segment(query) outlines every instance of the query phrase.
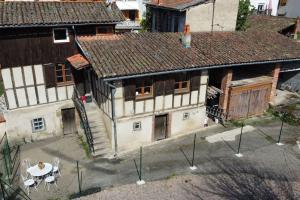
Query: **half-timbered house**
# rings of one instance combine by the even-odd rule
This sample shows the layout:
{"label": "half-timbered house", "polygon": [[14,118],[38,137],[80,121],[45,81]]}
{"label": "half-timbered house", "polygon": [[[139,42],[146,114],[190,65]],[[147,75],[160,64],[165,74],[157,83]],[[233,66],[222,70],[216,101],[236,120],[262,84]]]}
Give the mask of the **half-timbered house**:
{"label": "half-timbered house", "polygon": [[78,54],[78,48],[75,42],[77,36],[90,35],[113,34],[116,23],[123,21],[123,16],[115,4],[109,5],[102,2],[1,2],[0,7],[0,60],[1,72],[5,90],[5,95],[8,111],[4,113],[6,121],[6,131],[10,137],[30,139],[37,139],[52,135],[67,134],[75,131],[75,112],[73,104],[71,100],[73,92],[73,87],[75,79],[80,86],[82,92],[89,93],[89,87],[83,87],[84,79],[88,80],[85,74],[81,74],[68,64],[67,58],[75,62],[80,58],[71,56]]}
{"label": "half-timbered house", "polygon": [[[206,122],[206,114],[215,116],[206,109],[210,106],[215,106],[222,110],[225,118],[234,119],[263,113],[275,94],[279,70],[282,63],[291,63],[300,60],[300,47],[297,42],[276,33],[267,34],[258,31],[246,32],[200,33],[194,33],[190,35],[187,31],[184,35],[180,33],[147,33],[104,36],[78,37],[78,43],[82,50],[82,54],[91,64],[92,93],[96,103],[102,111],[103,120],[110,140],[111,147],[115,152],[182,134],[195,131],[203,127]],[[207,100],[209,88],[218,88],[219,93],[213,99]],[[276,41],[276,46],[271,45]]]}

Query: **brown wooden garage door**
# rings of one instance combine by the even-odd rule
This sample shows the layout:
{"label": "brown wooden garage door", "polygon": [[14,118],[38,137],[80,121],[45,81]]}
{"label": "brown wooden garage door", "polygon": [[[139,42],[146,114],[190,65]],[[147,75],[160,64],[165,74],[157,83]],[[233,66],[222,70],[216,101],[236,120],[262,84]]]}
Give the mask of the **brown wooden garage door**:
{"label": "brown wooden garage door", "polygon": [[261,83],[263,84],[248,85],[232,87],[230,89],[228,105],[228,119],[235,119],[244,118],[248,116],[261,115],[268,107],[270,99],[272,84],[270,83]]}

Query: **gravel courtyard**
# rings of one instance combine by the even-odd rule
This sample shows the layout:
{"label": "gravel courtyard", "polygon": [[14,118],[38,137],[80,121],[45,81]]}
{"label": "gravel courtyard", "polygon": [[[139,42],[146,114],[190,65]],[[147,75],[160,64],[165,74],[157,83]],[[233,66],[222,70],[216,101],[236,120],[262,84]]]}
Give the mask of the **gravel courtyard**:
{"label": "gravel courtyard", "polygon": [[[143,147],[143,178],[147,183],[141,187],[135,184],[138,178],[133,159],[139,160],[138,150],[121,155],[119,159],[115,160],[101,159],[88,159],[76,136],[71,136],[38,142],[33,144],[28,144],[22,147],[22,155],[38,160],[42,159],[47,161],[56,156],[62,160],[62,176],[58,181],[58,188],[52,187],[48,193],[41,185],[38,192],[34,191],[29,195],[33,199],[69,199],[78,197],[78,187],[76,167],[76,160],[79,160],[80,169],[82,173],[82,194],[80,199],[181,199],[237,199],[238,195],[263,194],[270,197],[281,197],[278,199],[286,199],[287,194],[299,195],[300,169],[300,150],[295,141],[300,139],[300,127],[285,125],[283,130],[282,141],[285,145],[279,147],[276,143],[280,127],[280,121],[273,120],[267,121],[259,119],[244,129],[241,147],[241,152],[244,156],[240,158],[235,156],[239,139],[239,128],[231,127],[214,126],[197,133],[195,157],[195,165],[199,168],[194,171],[190,170],[188,161],[184,154],[191,160],[194,134],[186,135],[178,138],[165,140],[149,146]],[[90,192],[102,192],[88,196]]]}

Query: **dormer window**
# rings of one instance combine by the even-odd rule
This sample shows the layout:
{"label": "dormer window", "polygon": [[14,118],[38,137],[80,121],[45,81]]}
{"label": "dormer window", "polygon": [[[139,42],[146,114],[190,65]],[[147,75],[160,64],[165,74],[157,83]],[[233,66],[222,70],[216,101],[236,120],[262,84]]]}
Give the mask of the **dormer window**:
{"label": "dormer window", "polygon": [[60,28],[58,29],[53,29],[53,37],[54,43],[64,43],[69,42],[69,38],[68,29],[64,28]]}

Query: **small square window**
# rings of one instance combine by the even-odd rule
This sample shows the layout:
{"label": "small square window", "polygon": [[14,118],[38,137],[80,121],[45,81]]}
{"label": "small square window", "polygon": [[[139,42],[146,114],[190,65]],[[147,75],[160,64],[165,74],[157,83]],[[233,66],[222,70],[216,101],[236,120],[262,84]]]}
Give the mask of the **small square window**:
{"label": "small square window", "polygon": [[141,130],[141,122],[134,122],[133,125],[133,130],[136,131]]}
{"label": "small square window", "polygon": [[190,114],[187,112],[183,114],[183,120],[189,119]]}
{"label": "small square window", "polygon": [[54,43],[60,43],[69,42],[69,40],[68,29],[64,28],[60,29],[53,29],[53,35]]}
{"label": "small square window", "polygon": [[44,118],[36,118],[31,121],[32,127],[32,132],[36,132],[45,130],[45,122]]}

